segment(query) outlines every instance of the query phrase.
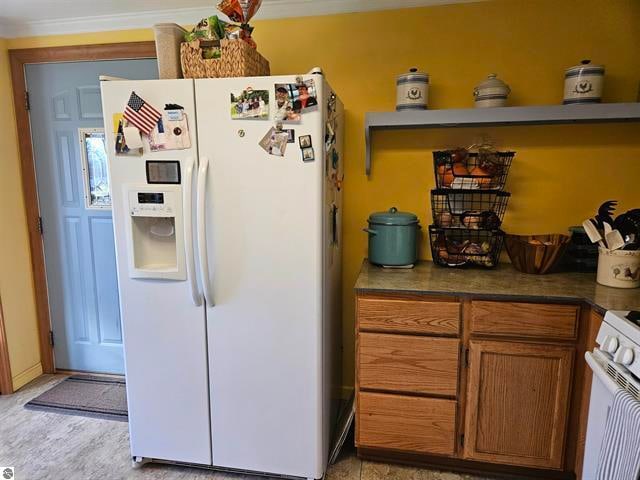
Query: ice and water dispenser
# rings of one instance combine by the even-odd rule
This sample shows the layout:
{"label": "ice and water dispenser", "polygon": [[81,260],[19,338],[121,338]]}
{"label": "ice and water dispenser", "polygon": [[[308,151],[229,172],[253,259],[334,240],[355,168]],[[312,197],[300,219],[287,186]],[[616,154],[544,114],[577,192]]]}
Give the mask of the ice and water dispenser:
{"label": "ice and water dispenser", "polygon": [[129,273],[132,278],[154,278],[174,280],[186,280],[186,274],[184,264],[184,242],[182,208],[182,191],[180,185],[124,185],[124,194],[128,204],[128,233]]}

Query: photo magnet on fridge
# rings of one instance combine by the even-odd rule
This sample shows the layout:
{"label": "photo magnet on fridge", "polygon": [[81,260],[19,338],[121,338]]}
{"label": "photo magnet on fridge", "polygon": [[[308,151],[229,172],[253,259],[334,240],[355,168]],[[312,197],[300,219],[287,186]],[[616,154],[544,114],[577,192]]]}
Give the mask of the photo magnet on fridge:
{"label": "photo magnet on fridge", "polygon": [[310,162],[315,160],[314,151],[312,147],[307,147],[309,148],[304,148],[301,150],[302,154],[302,160],[305,162]]}
{"label": "photo magnet on fridge", "polygon": [[271,127],[264,137],[260,140],[259,144],[265,151],[271,155],[280,156],[284,156],[289,136],[288,132],[283,130],[275,130],[277,128]]}
{"label": "photo magnet on fridge", "polygon": [[296,89],[293,93],[293,100],[294,98],[293,107],[294,111],[304,112],[318,105],[316,94],[315,81],[311,79],[295,85]]}
{"label": "photo magnet on fridge", "polygon": [[238,93],[230,93],[230,110],[232,119],[269,119],[269,92],[266,90],[254,90],[250,87]]}
{"label": "photo magnet on fridge", "polygon": [[335,131],[331,121],[327,121],[329,122],[326,122],[325,131],[325,150],[329,150],[336,140]]}
{"label": "photo magnet on fridge", "polygon": [[290,84],[275,84],[275,96],[276,100],[275,107],[276,111],[275,116],[275,121],[292,122],[298,122],[302,119],[300,113],[293,110],[293,100],[290,93],[291,91]]}
{"label": "photo magnet on fridge", "polygon": [[287,144],[288,143],[295,143],[295,130],[293,129],[285,129],[282,131],[287,132],[288,136]]}
{"label": "photo magnet on fridge", "polygon": [[301,149],[312,147],[312,142],[311,135],[301,135],[303,136],[299,136],[299,144]]}
{"label": "photo magnet on fridge", "polygon": [[276,120],[283,121],[301,121],[301,113],[303,113],[317,107],[317,103],[315,83],[313,79],[302,82],[286,84],[275,84],[276,104]]}

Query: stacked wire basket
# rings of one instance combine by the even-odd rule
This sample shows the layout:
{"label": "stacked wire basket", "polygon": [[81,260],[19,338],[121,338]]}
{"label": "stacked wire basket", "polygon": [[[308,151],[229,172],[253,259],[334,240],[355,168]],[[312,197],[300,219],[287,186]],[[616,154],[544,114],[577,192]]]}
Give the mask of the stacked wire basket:
{"label": "stacked wire basket", "polygon": [[429,236],[433,261],[437,265],[449,267],[477,266],[491,268],[497,266],[504,239],[504,232],[500,229],[511,193],[504,191],[506,180],[515,152],[483,151],[460,154],[460,150],[433,151],[433,158],[436,187],[430,192],[433,223],[429,228]]}

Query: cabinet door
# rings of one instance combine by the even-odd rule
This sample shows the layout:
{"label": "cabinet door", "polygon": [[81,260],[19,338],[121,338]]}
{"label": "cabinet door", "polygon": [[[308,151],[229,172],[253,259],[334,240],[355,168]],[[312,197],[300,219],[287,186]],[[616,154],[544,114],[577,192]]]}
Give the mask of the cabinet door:
{"label": "cabinet door", "polygon": [[566,346],[484,341],[471,341],[465,428],[464,457],[473,460],[541,468],[559,469],[563,467],[564,448],[570,396],[571,375],[574,352],[573,347]]}

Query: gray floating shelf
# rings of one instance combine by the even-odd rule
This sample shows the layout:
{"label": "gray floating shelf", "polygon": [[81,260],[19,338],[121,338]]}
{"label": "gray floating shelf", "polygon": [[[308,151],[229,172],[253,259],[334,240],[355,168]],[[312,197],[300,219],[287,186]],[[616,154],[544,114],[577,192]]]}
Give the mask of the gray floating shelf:
{"label": "gray floating shelf", "polygon": [[550,124],[625,122],[640,122],[640,103],[611,103],[605,104],[562,105],[517,107],[454,109],[394,112],[370,112],[365,114],[365,164],[366,174],[369,175],[371,170],[371,152],[370,139],[372,130],[385,129],[444,128],[455,127],[498,126]]}

